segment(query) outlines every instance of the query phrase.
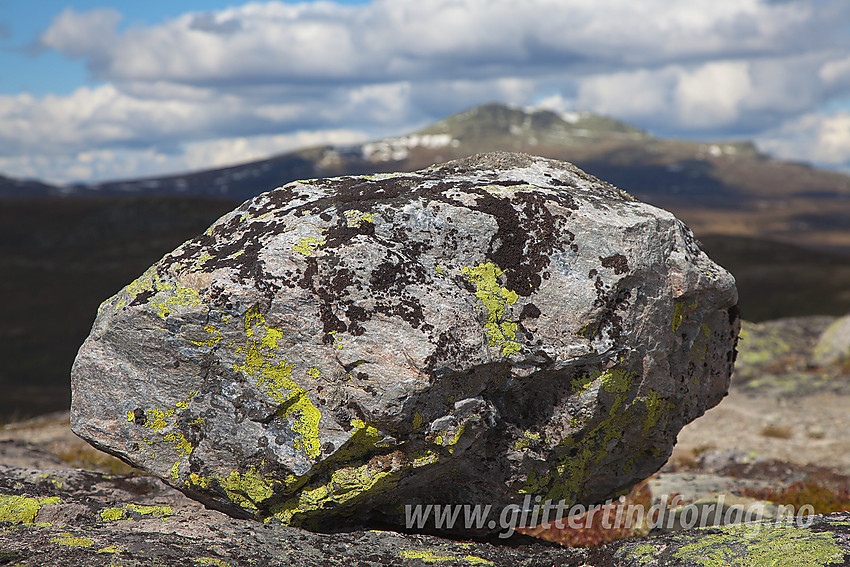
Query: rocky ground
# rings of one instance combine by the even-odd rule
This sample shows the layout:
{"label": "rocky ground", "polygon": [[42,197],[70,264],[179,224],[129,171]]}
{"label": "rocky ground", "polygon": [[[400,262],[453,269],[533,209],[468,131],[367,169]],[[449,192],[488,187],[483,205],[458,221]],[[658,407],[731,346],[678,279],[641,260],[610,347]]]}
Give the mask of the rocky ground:
{"label": "rocky ground", "polygon": [[740,339],[738,360],[730,393],[720,404],[683,429],[667,469],[699,467],[713,471],[738,465],[785,461],[796,466],[829,468],[850,475],[850,373],[847,367],[818,367],[811,364],[811,354],[818,336],[835,320],[829,316],[778,320],[759,324],[745,323]]}
{"label": "rocky ground", "polygon": [[[232,518],[205,508],[152,478],[138,475],[126,465],[89,447],[70,433],[67,414],[56,414],[0,428],[0,565],[290,565],[680,565],[843,564],[850,559],[850,513],[821,514],[811,527],[777,526],[771,518],[776,508],[766,502],[761,512],[767,523],[676,532],[684,520],[672,510],[671,530],[654,528],[655,537],[636,538],[589,549],[568,549],[523,537],[504,542],[468,542],[374,530],[319,534]],[[805,318],[744,325],[740,347],[741,354],[730,394],[716,407],[684,429],[669,463],[646,484],[653,502],[674,495],[681,503],[716,503],[722,494],[726,506],[749,506],[760,501],[797,505],[812,503],[822,512],[850,510],[850,374],[845,367],[822,368],[811,365],[811,352],[819,335],[834,319]],[[797,557],[793,563],[769,563],[774,559]]]}

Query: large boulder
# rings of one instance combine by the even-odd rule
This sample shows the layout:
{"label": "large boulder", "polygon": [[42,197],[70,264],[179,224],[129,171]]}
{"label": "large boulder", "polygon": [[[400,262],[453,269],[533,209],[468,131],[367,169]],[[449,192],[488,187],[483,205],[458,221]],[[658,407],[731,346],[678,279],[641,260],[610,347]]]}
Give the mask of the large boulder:
{"label": "large boulder", "polygon": [[[405,524],[405,511],[418,504],[481,504],[495,520],[512,505],[547,500],[592,504],[616,495],[657,470],[667,460],[680,429],[722,399],[728,389],[738,327],[734,279],[701,251],[691,232],[670,213],[645,204],[568,164],[524,155],[496,153],[476,156],[414,172],[293,182],[248,201],[169,254],[103,304],[72,369],[72,428],[90,443],[156,475],[183,492],[229,514],[322,529],[372,521]],[[499,521],[470,525],[442,525],[458,532],[501,530]]]}

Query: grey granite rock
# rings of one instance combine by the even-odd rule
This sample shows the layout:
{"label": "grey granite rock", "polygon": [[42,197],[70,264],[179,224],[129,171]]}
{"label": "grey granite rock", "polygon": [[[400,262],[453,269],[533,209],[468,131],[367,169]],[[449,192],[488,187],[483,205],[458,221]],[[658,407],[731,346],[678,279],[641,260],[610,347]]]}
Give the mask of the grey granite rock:
{"label": "grey granite rock", "polygon": [[[146,273],[101,305],[96,321],[72,368],[72,429],[92,444],[158,476],[190,496],[232,515],[320,529],[379,521],[405,525],[407,506],[438,504],[489,504],[493,518],[530,497],[590,505],[615,495],[657,470],[667,460],[679,429],[721,400],[728,388],[738,327],[734,279],[700,250],[691,232],[668,212],[652,207],[566,163],[516,154],[485,154],[415,172],[294,182],[246,202],[151,267]],[[452,527],[453,532],[481,532],[500,529],[495,523]]]}
{"label": "grey granite rock", "polygon": [[821,366],[840,365],[850,365],[850,314],[838,319],[827,328],[820,337],[814,348],[812,356],[812,362],[817,365]]}

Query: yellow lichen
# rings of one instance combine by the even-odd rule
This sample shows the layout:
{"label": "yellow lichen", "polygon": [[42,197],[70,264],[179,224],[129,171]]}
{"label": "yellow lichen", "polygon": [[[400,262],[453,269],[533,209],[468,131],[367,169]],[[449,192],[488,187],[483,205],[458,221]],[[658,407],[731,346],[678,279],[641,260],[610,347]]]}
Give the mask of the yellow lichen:
{"label": "yellow lichen", "polygon": [[687,305],[684,301],[676,301],[674,307],[674,311],[671,325],[673,332],[677,331],[686,318],[688,314],[696,310],[698,305],[696,300]]}
{"label": "yellow lichen", "polygon": [[158,308],[159,316],[164,319],[179,307],[189,307],[198,305],[202,301],[197,291],[191,288],[174,283],[170,283],[164,286],[164,290],[170,292],[169,296],[161,300],[149,302]]}
{"label": "yellow lichen", "polygon": [[314,237],[306,237],[299,240],[298,244],[293,247],[293,251],[297,252],[305,256],[313,256],[313,254],[318,248],[326,243],[324,240]]}
{"label": "yellow lichen", "polygon": [[799,528],[793,525],[749,524],[740,524],[713,528],[717,533],[701,535],[698,540],[680,547],[673,555],[678,559],[694,562],[705,567],[758,567],[764,565],[775,567],[793,567],[802,566],[823,567],[840,564],[844,554],[841,546],[835,536],[827,532],[816,532]]}
{"label": "yellow lichen", "polygon": [[[288,500],[273,508],[272,513],[277,520],[287,524],[298,524],[310,518],[313,512],[323,509],[326,504],[331,503],[335,506],[352,505],[369,493],[382,490],[398,481],[401,475],[400,471],[386,470],[385,466],[375,461],[363,462],[376,447],[376,443],[383,439],[384,434],[373,425],[358,419],[353,419],[350,424],[356,429],[347,442],[337,449],[331,458],[326,461],[325,465],[344,464],[330,473],[330,478],[315,482]],[[293,491],[305,483],[307,479],[294,477],[288,481],[287,490]],[[357,465],[358,460],[363,464]]]}
{"label": "yellow lichen", "polygon": [[142,505],[132,504],[126,504],[123,508],[119,507],[106,508],[100,512],[100,516],[103,521],[109,521],[128,520],[127,511],[131,511],[146,516],[153,516],[164,517],[173,515],[173,509],[169,506]]}
{"label": "yellow lichen", "polygon": [[113,545],[112,545],[101,548],[96,552],[99,553],[109,553],[111,554],[122,553],[124,550],[120,548]]}
{"label": "yellow lichen", "polygon": [[103,521],[114,521],[126,519],[125,512],[123,508],[114,507],[105,509],[100,512],[100,516]]}
{"label": "yellow lichen", "polygon": [[360,228],[365,223],[374,224],[374,218],[371,213],[354,210],[348,210],[344,212],[348,228]]}
{"label": "yellow lichen", "polygon": [[[191,391],[186,399],[178,401],[173,408],[166,411],[156,408],[146,411],[144,427],[152,430],[162,435],[161,441],[171,444],[177,452],[177,459],[171,464],[170,477],[174,480],[179,480],[179,468],[184,457],[188,457],[193,452],[194,448],[186,437],[179,431],[173,430],[166,433],[162,430],[175,426],[172,420],[178,410],[188,409],[190,400],[199,393],[195,391]],[[130,410],[127,418],[128,422],[133,422],[136,418],[135,412]],[[152,440],[145,438],[145,442],[153,448],[157,443]],[[192,423],[204,424],[202,418],[196,418]],[[151,458],[156,458],[156,453],[151,451]]]}
{"label": "yellow lichen", "polygon": [[168,414],[158,409],[151,409],[146,414],[147,421],[144,426],[158,431],[168,426],[168,424],[165,418],[170,416],[173,412],[168,412]]}
{"label": "yellow lichen", "polygon": [[440,562],[455,561],[459,558],[454,555],[438,555],[430,551],[410,550],[404,550],[398,553],[400,557],[408,559],[420,559],[424,562],[429,563]]}
{"label": "yellow lichen", "polygon": [[418,559],[426,563],[453,562],[451,563],[463,562],[474,565],[495,565],[492,561],[471,555],[462,556],[451,554],[440,554],[427,550],[404,550],[399,553],[399,557],[407,559]]}
{"label": "yellow lichen", "polygon": [[141,276],[128,285],[113,298],[107,301],[113,302],[113,308],[117,309],[126,306],[140,294],[144,292],[153,292],[153,295],[149,298],[148,303],[157,309],[158,315],[163,319],[180,307],[193,307],[202,303],[201,297],[197,291],[178,282],[164,279],[156,273],[156,266],[152,266]]}
{"label": "yellow lichen", "polygon": [[498,345],[502,347],[502,355],[507,356],[520,350],[520,345],[516,338],[517,323],[505,317],[507,307],[516,303],[518,299],[518,293],[500,285],[497,280],[504,272],[491,262],[486,262],[474,267],[464,267],[461,271],[474,286],[476,290],[475,295],[482,303],[487,312],[488,317],[485,329],[491,346]]}
{"label": "yellow lichen", "polygon": [[177,449],[180,451],[179,456],[188,456],[192,452],[193,448],[189,442],[181,432],[173,432],[164,436],[163,440],[165,441],[174,443]]}
{"label": "yellow lichen", "polygon": [[364,456],[375,448],[377,442],[383,439],[384,435],[373,424],[367,423],[359,419],[352,419],[349,424],[356,429],[347,442],[337,450],[334,457],[349,462]]}
{"label": "yellow lichen", "polygon": [[37,498],[9,495],[0,495],[0,522],[9,522],[15,524],[32,524],[43,505],[52,504],[56,504],[60,502],[59,497],[53,497]]}
{"label": "yellow lichen", "polygon": [[223,339],[221,332],[216,329],[213,325],[207,325],[203,328],[206,332],[212,335],[216,335],[209,339],[204,341],[194,340],[189,339],[189,343],[190,342],[198,346],[203,346],[210,347],[214,346]]}
{"label": "yellow lichen", "polygon": [[580,495],[583,483],[593,472],[593,467],[608,455],[608,444],[621,438],[624,431],[638,417],[639,413],[626,407],[627,395],[633,385],[637,374],[623,367],[614,367],[604,372],[596,371],[591,374],[591,382],[599,382],[601,391],[613,396],[607,417],[589,431],[582,431],[563,440],[558,446],[559,453],[563,455],[546,474],[538,474],[531,470],[520,492],[528,494],[537,494],[546,493],[546,499],[558,500],[563,499],[571,503]]}
{"label": "yellow lichen", "polygon": [[471,564],[476,565],[494,565],[493,562],[476,556],[468,555],[464,555],[461,559]]}
{"label": "yellow lichen", "polygon": [[209,484],[209,479],[200,475],[196,473],[190,473],[188,481],[186,481],[186,485],[194,485],[203,488],[208,488]]}
{"label": "yellow lichen", "polygon": [[518,439],[514,444],[514,448],[517,450],[521,450],[530,447],[530,441],[539,442],[541,438],[540,433],[534,432],[529,430],[523,432],[523,437]]}
{"label": "yellow lichen", "polygon": [[420,455],[415,455],[412,464],[413,468],[417,468],[432,464],[439,462],[439,455],[435,452],[429,450]]}
{"label": "yellow lichen", "polygon": [[283,337],[282,332],[267,325],[265,319],[256,306],[245,315],[246,345],[237,349],[237,353],[245,356],[244,364],[234,363],[234,369],[241,372],[247,377],[253,379],[256,384],[283,408],[281,417],[287,417],[293,420],[291,428],[300,437],[294,441],[296,449],[300,449],[310,458],[314,459],[319,457],[321,453],[318,431],[321,414],[309,397],[306,390],[293,381],[291,377],[294,365],[277,354],[278,343]]}
{"label": "yellow lichen", "polygon": [[196,558],[192,560],[198,564],[207,565],[215,565],[219,567],[230,567],[230,564],[220,559],[216,558],[206,557],[201,558]]}
{"label": "yellow lichen", "polygon": [[658,549],[654,546],[649,544],[639,544],[630,550],[629,556],[634,558],[638,561],[640,565],[644,565],[650,563],[658,553]]}
{"label": "yellow lichen", "polygon": [[274,482],[266,478],[256,471],[255,467],[251,467],[244,473],[232,471],[228,477],[217,477],[219,484],[233,502],[248,510],[256,511],[260,508],[256,505],[270,499],[274,494]]}
{"label": "yellow lichen", "polygon": [[657,424],[665,409],[674,409],[676,405],[672,402],[665,402],[656,391],[651,391],[649,396],[644,401],[647,410],[647,414],[642,431],[642,435],[647,435],[652,428]]}
{"label": "yellow lichen", "polygon": [[452,435],[448,431],[435,435],[433,438],[433,442],[437,445],[447,447],[450,454],[453,454],[455,446],[465,430],[465,426],[461,425]]}
{"label": "yellow lichen", "polygon": [[64,481],[55,478],[50,474],[42,474],[37,477],[37,481],[45,481],[50,483],[55,487],[60,489],[64,487]]}
{"label": "yellow lichen", "polygon": [[366,495],[375,492],[381,492],[396,484],[401,476],[400,472],[383,470],[367,463],[356,467],[343,467],[333,471],[328,482],[303,490],[297,495],[272,509],[274,517],[286,525],[297,525],[307,520],[316,512],[321,512],[327,504],[332,503],[336,506],[348,505],[353,506]]}
{"label": "yellow lichen", "polygon": [[93,546],[95,542],[92,539],[76,537],[69,533],[64,533],[57,537],[49,539],[50,543],[55,543],[59,545],[71,547],[89,547]]}

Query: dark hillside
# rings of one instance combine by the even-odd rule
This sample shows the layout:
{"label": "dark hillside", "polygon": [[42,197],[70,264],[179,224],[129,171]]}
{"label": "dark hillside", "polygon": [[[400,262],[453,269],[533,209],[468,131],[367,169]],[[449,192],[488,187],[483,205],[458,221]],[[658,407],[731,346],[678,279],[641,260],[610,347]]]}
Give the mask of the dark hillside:
{"label": "dark hillside", "polygon": [[0,423],[16,413],[20,417],[68,408],[69,401],[69,371],[78,348],[90,330],[98,305],[137,277],[151,264],[189,238],[201,232],[219,216],[235,206],[234,202],[197,198],[153,197],[65,198],[4,199],[0,208],[0,283],[0,370]]}

